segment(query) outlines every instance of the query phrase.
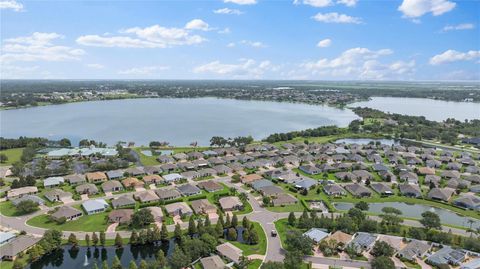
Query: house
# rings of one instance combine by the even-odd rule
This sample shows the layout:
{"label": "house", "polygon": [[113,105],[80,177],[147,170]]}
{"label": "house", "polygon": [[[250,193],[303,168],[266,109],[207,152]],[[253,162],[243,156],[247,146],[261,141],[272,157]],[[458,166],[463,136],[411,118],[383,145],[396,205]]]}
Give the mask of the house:
{"label": "house", "polygon": [[71,199],[73,195],[72,194],[72,193],[64,191],[60,189],[54,189],[44,193],[45,198],[51,202],[59,202],[63,200],[64,199]]}
{"label": "house", "polygon": [[137,177],[140,176],[145,175],[145,171],[144,171],[143,167],[131,167],[124,170],[125,174],[127,174],[133,177]]}
{"label": "house", "polygon": [[184,177],[177,173],[171,173],[173,174],[168,174],[163,176],[163,177],[165,181],[165,182],[169,183],[178,181],[182,179],[184,179]]}
{"label": "house", "polygon": [[208,177],[213,176],[217,174],[216,170],[215,170],[211,168],[205,168],[197,171],[201,178],[202,177]]}
{"label": "house", "polygon": [[424,242],[417,240],[413,240],[407,244],[404,248],[400,250],[397,254],[398,257],[409,260],[410,261],[415,261],[417,257],[418,258],[422,259],[430,249],[431,247],[430,245]]}
{"label": "house", "polygon": [[140,203],[148,203],[153,202],[161,200],[160,199],[156,194],[154,190],[145,190],[147,191],[135,192],[134,194],[134,198],[140,201]]}
{"label": "house", "polygon": [[359,252],[361,251],[370,250],[373,246],[377,238],[378,237],[370,233],[358,232],[354,237],[352,241],[348,244],[352,246]]}
{"label": "house", "polygon": [[191,206],[193,210],[196,214],[207,214],[216,213],[217,209],[217,208],[206,199],[201,199],[197,200],[191,201]]}
{"label": "house", "polygon": [[221,258],[217,255],[214,255],[200,259],[200,263],[201,263],[203,269],[223,269],[227,268],[225,264]]}
{"label": "house", "polygon": [[124,171],[122,170],[110,170],[112,171],[107,171],[106,174],[109,180],[118,180],[124,177]]}
{"label": "house", "polygon": [[323,189],[326,194],[333,197],[345,196],[346,194],[346,192],[340,185],[336,184],[328,184],[324,186],[323,185]]}
{"label": "house", "polygon": [[201,193],[201,190],[196,186],[188,183],[178,186],[177,185],[177,190],[184,196],[189,196],[196,195]]}
{"label": "house", "polygon": [[103,212],[108,208],[108,204],[105,200],[101,199],[96,199],[92,200],[88,200],[82,203],[82,204],[83,209],[88,213],[86,214],[90,215],[98,213]]}
{"label": "house", "polygon": [[399,190],[401,194],[407,197],[418,198],[422,196],[422,193],[418,185],[413,185],[406,183],[398,185]]}
{"label": "house", "polygon": [[145,174],[150,175],[156,175],[162,173],[162,170],[160,166],[147,166],[143,167],[143,169],[145,173]]}
{"label": "house", "polygon": [[68,221],[74,220],[82,216],[82,212],[79,210],[69,206],[61,206],[56,209],[54,213],[50,214],[52,218],[57,220],[63,218],[65,218],[67,222]]}
{"label": "house", "polygon": [[228,260],[238,264],[240,260],[240,258],[243,254],[243,251],[229,242],[227,242],[216,246],[216,251],[217,251],[219,255]]}
{"label": "house", "polygon": [[461,207],[473,210],[480,211],[480,197],[474,195],[464,194],[458,198],[453,201],[453,205],[454,204]]}
{"label": "house", "polygon": [[393,190],[387,185],[384,183],[372,183],[370,186],[372,189],[382,196],[389,196],[394,194]]}
{"label": "house", "polygon": [[349,234],[343,232],[339,230],[337,230],[337,231],[330,235],[324,240],[328,240],[327,241],[333,240],[338,243],[340,249],[342,249],[352,240],[353,236]]}
{"label": "house", "polygon": [[272,186],[274,185],[272,181],[264,179],[262,179],[254,181],[251,185],[254,190],[258,191],[262,188],[268,186]]}
{"label": "house", "polygon": [[4,232],[0,231],[0,246],[4,244],[12,241],[16,238],[16,234],[15,234],[11,232]]}
{"label": "house", "polygon": [[123,186],[128,189],[131,188],[143,187],[144,186],[144,182],[143,182],[138,179],[134,177],[130,177],[125,179],[122,181]]}
{"label": "house", "polygon": [[418,168],[418,173],[422,175],[435,175],[435,170],[434,168],[426,167],[422,167]]}
{"label": "house", "polygon": [[309,175],[316,175],[321,173],[323,171],[315,166],[311,165],[303,165],[298,167],[299,170]]}
{"label": "house", "polygon": [[189,207],[187,203],[183,202],[178,202],[174,203],[165,205],[165,209],[167,213],[171,216],[189,216],[193,214],[193,212],[191,208]]}
{"label": "house", "polygon": [[188,159],[188,156],[184,153],[177,153],[171,156],[173,157],[173,158],[178,161],[180,160],[184,160]]}
{"label": "house", "polygon": [[20,198],[23,196],[28,195],[32,195],[38,193],[38,191],[37,187],[33,186],[26,186],[28,187],[23,187],[9,190],[7,193],[7,200],[11,200],[16,198]]}
{"label": "house", "polygon": [[438,200],[448,202],[448,201],[451,197],[454,194],[455,190],[451,188],[432,188],[428,194],[428,198],[435,200]]}
{"label": "house", "polygon": [[335,176],[338,180],[347,181],[353,181],[357,179],[357,176],[350,172],[337,172],[336,174],[335,172]]}
{"label": "house", "polygon": [[162,177],[156,174],[153,174],[149,175],[143,176],[142,180],[146,183],[144,184],[159,184],[163,181]]}
{"label": "house", "polygon": [[276,195],[272,200],[273,206],[280,206],[291,205],[297,203],[298,200],[296,198],[289,194],[285,193],[283,193]]}
{"label": "house", "polygon": [[98,193],[98,189],[96,185],[91,183],[84,183],[86,184],[79,185],[75,187],[75,191],[80,194],[85,194],[94,195]]}
{"label": "house", "polygon": [[354,184],[349,184],[345,185],[345,189],[350,192],[350,193],[356,197],[370,197],[372,193],[371,192],[369,189],[364,186],[357,183],[352,183]]}
{"label": "house", "polygon": [[134,215],[134,210],[132,209],[116,209],[109,213],[108,218],[108,222],[111,223],[125,224],[129,224],[132,218],[133,213]]}
{"label": "house", "polygon": [[174,160],[171,156],[165,155],[161,155],[156,158],[158,162],[163,163],[170,163],[174,162]]}
{"label": "house", "polygon": [[220,191],[224,189],[224,186],[214,181],[210,180],[206,181],[199,182],[197,186],[209,192],[213,192]]}
{"label": "house", "polygon": [[103,185],[101,185],[104,192],[116,192],[124,190],[122,185],[119,181],[115,180],[110,180],[112,181],[108,181],[101,184]]}
{"label": "house", "polygon": [[306,178],[297,181],[293,184],[295,188],[303,190],[308,190],[316,186],[317,182],[316,180]]}
{"label": "house", "polygon": [[441,177],[448,179],[456,179],[460,178],[460,173],[458,171],[452,170],[446,170],[441,173]]}
{"label": "house", "polygon": [[134,206],[135,204],[135,200],[129,195],[122,195],[122,196],[112,199],[111,201],[113,208],[117,208],[130,206]]}
{"label": "house", "polygon": [[450,264],[456,266],[460,264],[465,260],[466,254],[463,250],[455,249],[454,249],[449,246],[445,246],[439,250],[431,255],[426,259],[427,263],[431,264],[435,266],[446,265]]}
{"label": "house", "polygon": [[1,246],[0,247],[0,259],[3,260],[14,261],[19,254],[23,253],[29,249],[33,246],[39,241],[42,239],[39,237],[35,237],[28,235],[20,235],[13,240]]}
{"label": "house", "polygon": [[176,199],[181,197],[181,193],[175,189],[173,188],[158,188],[160,189],[156,189],[155,192],[159,198],[159,199],[164,201],[167,200],[171,200]]}
{"label": "house", "polygon": [[355,175],[355,176],[363,181],[370,180],[374,179],[373,178],[373,175],[369,172],[365,170],[355,170],[351,172]]}
{"label": "house", "polygon": [[43,186],[46,188],[51,188],[59,186],[65,182],[63,181],[65,181],[63,177],[47,177],[43,182]]}
{"label": "house", "polygon": [[16,206],[21,202],[27,200],[37,203],[39,205],[44,205],[44,200],[39,197],[35,195],[25,195],[21,197],[16,199],[12,200],[11,201],[14,206]]}
{"label": "house", "polygon": [[187,179],[192,180],[198,178],[200,178],[201,177],[199,173],[196,171],[185,171],[187,172],[183,172],[182,171],[181,176]]}
{"label": "house", "polygon": [[321,229],[317,228],[311,228],[311,229],[304,233],[302,234],[305,236],[309,238],[317,244],[324,239],[329,236],[329,233],[328,233]]}
{"label": "house", "polygon": [[387,166],[386,166],[382,164],[376,163],[372,165],[372,169],[377,172],[386,171],[388,171],[389,170]]}
{"label": "house", "polygon": [[263,196],[270,197],[277,196],[284,193],[284,191],[281,187],[273,185],[269,186],[267,186],[263,187],[258,190]]}
{"label": "house", "polygon": [[219,199],[219,203],[223,211],[229,211],[242,210],[243,208],[243,204],[238,197],[234,196],[229,196],[227,197],[223,197]]}
{"label": "house", "polygon": [[86,174],[87,181],[91,183],[95,183],[107,181],[108,179],[105,173],[101,172],[91,172]]}
{"label": "house", "polygon": [[193,152],[189,152],[187,153],[188,159],[199,159],[204,157],[205,156],[201,153],[196,151],[191,151]]}
{"label": "house", "polygon": [[410,184],[418,184],[418,178],[417,174],[414,173],[409,171],[401,171],[399,175],[400,180],[404,181]]}
{"label": "house", "polygon": [[177,169],[177,165],[172,163],[167,163],[162,165],[159,167],[163,170],[162,171],[170,173],[176,170]]}
{"label": "house", "polygon": [[424,182],[425,184],[429,184],[431,183],[435,185],[433,186],[439,186],[440,184],[441,179],[440,176],[434,175],[426,175],[425,178]]}
{"label": "house", "polygon": [[233,170],[229,167],[225,165],[221,164],[222,165],[217,165],[212,168],[215,170],[216,170],[217,174],[229,174],[233,172]]}
{"label": "house", "polygon": [[480,258],[475,258],[477,259],[473,259],[468,262],[462,264],[460,268],[461,269],[476,269],[480,268]]}
{"label": "house", "polygon": [[262,179],[262,176],[261,176],[257,174],[250,174],[242,176],[241,177],[240,179],[243,184],[250,184],[254,182],[255,181]]}
{"label": "house", "polygon": [[156,222],[162,222],[163,218],[163,212],[162,208],[154,206],[150,207],[146,207],[146,209],[150,210],[151,214],[153,215],[155,223]]}
{"label": "house", "polygon": [[80,174],[72,174],[64,177],[65,181],[69,182],[71,185],[75,185],[85,183],[86,181],[85,176]]}

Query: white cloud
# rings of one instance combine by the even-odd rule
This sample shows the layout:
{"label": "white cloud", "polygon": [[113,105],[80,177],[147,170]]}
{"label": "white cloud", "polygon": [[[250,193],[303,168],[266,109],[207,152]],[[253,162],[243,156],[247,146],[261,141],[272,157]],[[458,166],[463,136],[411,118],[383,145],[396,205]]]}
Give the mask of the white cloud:
{"label": "white cloud", "polygon": [[132,75],[136,76],[141,75],[151,75],[155,73],[153,72],[157,72],[167,70],[171,67],[168,66],[147,66],[143,67],[136,67],[124,70],[119,71],[118,74],[125,75]]}
{"label": "white cloud", "polygon": [[428,13],[432,13],[434,16],[438,16],[450,11],[454,9],[457,3],[446,0],[403,0],[402,4],[397,9],[403,13],[404,17],[411,18],[417,18],[422,16]]}
{"label": "white cloud", "polygon": [[185,26],[189,29],[179,28],[168,28],[157,25],[153,25],[145,28],[135,27],[121,30],[120,33],[125,35],[114,35],[106,34],[101,36],[99,35],[85,35],[77,38],[77,43],[87,46],[108,47],[135,48],[166,48],[175,46],[199,44],[207,40],[201,36],[191,33],[191,30],[198,29],[202,30],[209,29],[207,24],[200,20],[192,20]]}
{"label": "white cloud", "polygon": [[431,58],[430,59],[430,64],[435,65],[454,62],[459,61],[466,61],[473,60],[479,58],[480,58],[480,50],[475,51],[471,50],[467,52],[461,52],[454,50],[448,50],[440,54],[436,55]]}
{"label": "white cloud", "polygon": [[86,64],[87,67],[94,69],[101,69],[105,68],[105,66],[101,64],[96,63],[92,63],[90,64]]}
{"label": "white cloud", "polygon": [[[325,7],[333,5],[333,1],[331,0],[303,0],[303,4],[308,5],[315,7]],[[301,2],[296,0],[295,2],[294,0],[294,4],[298,4]]]}
{"label": "white cloud", "polygon": [[263,48],[267,47],[266,45],[259,41],[241,40],[243,41],[240,41],[241,44],[252,47],[257,48]]}
{"label": "white cloud", "polygon": [[278,67],[272,65],[270,61],[263,61],[259,63],[252,59],[242,59],[236,64],[226,64],[219,61],[215,61],[202,65],[195,67],[193,71],[195,73],[204,73],[223,76],[228,76],[236,78],[261,78],[266,72],[271,71],[276,71]]}
{"label": "white cloud", "polygon": [[1,64],[0,67],[0,79],[13,79],[30,78],[34,76],[38,75],[39,66],[30,66],[26,67],[20,66]]}
{"label": "white cloud", "polygon": [[243,14],[243,12],[237,9],[223,8],[212,11],[216,14],[220,14],[235,15],[239,15]]}
{"label": "white cloud", "polygon": [[474,24],[470,23],[462,23],[464,24],[453,25],[449,25],[445,26],[442,30],[445,32],[449,31],[462,30],[470,30],[475,28]]}
{"label": "white cloud", "polygon": [[316,61],[308,61],[301,64],[299,69],[291,73],[290,76],[301,77],[307,77],[319,79],[328,79],[332,78],[339,79],[393,79],[400,77],[403,78],[408,75],[413,74],[415,66],[415,61],[398,61],[391,63],[385,63],[381,61],[382,57],[390,55],[394,52],[389,49],[371,50],[367,48],[353,48],[345,51],[337,57],[332,59],[323,58]]}
{"label": "white cloud", "polygon": [[356,6],[356,5],[358,1],[359,0],[338,0],[337,3],[338,4],[344,4],[345,6],[352,7]]}
{"label": "white cloud", "polygon": [[334,12],[330,12],[332,13],[319,13],[314,16],[313,15],[313,19],[320,22],[329,23],[335,23],[354,24],[361,24],[362,22],[361,18],[349,16],[345,14],[341,14]]}
{"label": "white cloud", "polygon": [[324,39],[320,41],[317,43],[317,47],[319,47],[323,48],[328,47],[330,46],[332,42],[331,39],[327,38],[328,39]]}
{"label": "white cloud", "polygon": [[218,33],[221,34],[227,34],[231,33],[231,32],[230,28],[227,27],[222,30],[219,30]]}
{"label": "white cloud", "polygon": [[252,5],[257,3],[257,1],[255,0],[224,0],[224,3],[232,3],[240,5]]}
{"label": "white cloud", "polygon": [[210,30],[209,25],[209,24],[204,21],[200,19],[193,19],[185,25],[185,29],[190,30],[199,30],[206,31]]}
{"label": "white cloud", "polygon": [[54,45],[52,42],[63,37],[56,33],[46,33],[36,32],[32,34],[33,35],[14,38],[6,39],[2,48],[2,54],[0,57],[0,61],[5,62],[9,62],[24,61],[28,62],[33,61],[56,61],[79,60],[81,56],[85,54],[83,50],[65,46]]}
{"label": "white cloud", "polygon": [[23,10],[23,4],[20,3],[14,0],[9,0],[7,1],[0,1],[0,9],[11,9],[18,12]]}

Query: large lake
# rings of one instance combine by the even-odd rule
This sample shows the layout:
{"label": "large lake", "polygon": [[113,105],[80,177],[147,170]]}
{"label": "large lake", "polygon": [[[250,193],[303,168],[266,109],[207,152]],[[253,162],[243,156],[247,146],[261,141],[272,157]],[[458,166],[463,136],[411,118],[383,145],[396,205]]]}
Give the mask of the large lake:
{"label": "large lake", "polygon": [[133,141],[139,144],[147,145],[151,140],[168,141],[172,145],[187,145],[195,140],[201,145],[208,145],[211,136],[233,137],[251,135],[257,139],[261,139],[273,133],[300,130],[327,125],[345,126],[358,117],[348,109],[341,109],[330,107],[291,103],[234,100],[230,99],[202,98],[199,99],[138,99],[84,102],[59,105],[44,106],[22,109],[0,111],[1,124],[0,135],[4,137],[17,137],[21,136],[36,137],[47,137],[53,139],[67,137],[76,145],[80,139],[87,138],[113,144],[119,141]]}
{"label": "large lake", "polygon": [[446,101],[420,98],[408,98],[386,97],[372,97],[369,101],[357,102],[349,105],[349,107],[367,107],[380,110],[386,112],[408,115],[415,116],[425,116],[426,119],[437,121],[442,121],[448,118],[454,118],[462,121],[466,119],[480,119],[480,103],[462,102],[450,102]]}

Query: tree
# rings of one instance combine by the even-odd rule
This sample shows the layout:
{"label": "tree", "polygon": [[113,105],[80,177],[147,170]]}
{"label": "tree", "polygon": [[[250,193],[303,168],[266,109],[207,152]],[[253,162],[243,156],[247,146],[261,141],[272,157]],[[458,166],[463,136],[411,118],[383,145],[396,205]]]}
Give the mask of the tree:
{"label": "tree", "polygon": [[178,222],[175,226],[174,232],[174,236],[176,239],[180,239],[182,235],[181,228],[179,223]]}
{"label": "tree", "polygon": [[8,156],[6,154],[2,153],[0,155],[0,163],[6,163],[8,160]]}
{"label": "tree", "polygon": [[141,209],[133,214],[132,217],[131,222],[131,226],[135,228],[143,228],[150,225],[150,224],[154,222],[154,218],[150,210],[145,208]]}
{"label": "tree", "polygon": [[368,203],[367,203],[364,201],[359,201],[359,202],[355,204],[355,208],[357,208],[363,211],[367,211],[369,210],[369,206]]}
{"label": "tree", "polygon": [[78,241],[74,233],[71,233],[68,238],[68,242],[71,246],[72,244],[72,247],[76,247],[78,243]]}
{"label": "tree", "polygon": [[168,239],[168,232],[167,227],[165,223],[162,223],[162,225],[160,233],[160,240],[165,241]]}
{"label": "tree", "polygon": [[146,261],[143,259],[140,261],[139,268],[140,269],[148,269],[148,265]]}
{"label": "tree", "polygon": [[45,252],[45,253],[49,253],[61,247],[62,239],[62,234],[60,231],[54,230],[47,230],[42,237],[42,238],[39,242],[39,244]]}
{"label": "tree", "polygon": [[290,212],[288,218],[288,222],[290,226],[295,226],[296,222],[296,218],[294,212]]}
{"label": "tree", "polygon": [[236,214],[233,214],[233,216],[231,221],[231,225],[234,229],[235,228],[238,226],[238,218]]}
{"label": "tree", "polygon": [[129,242],[131,245],[135,245],[138,244],[138,235],[136,231],[134,231],[136,230],[132,231],[129,241]]}
{"label": "tree", "polygon": [[295,230],[288,233],[287,232],[286,241],[286,247],[287,251],[298,251],[303,255],[307,255],[311,254],[312,251],[313,241],[307,237],[303,235],[300,231],[296,230]]}
{"label": "tree", "polygon": [[284,262],[284,268],[287,269],[300,269],[302,265],[303,261],[302,260],[302,252],[300,251],[287,251],[285,255]]}
{"label": "tree", "polygon": [[244,216],[242,220],[242,225],[244,228],[248,228],[250,226],[250,222],[246,216]]}
{"label": "tree", "polygon": [[64,138],[59,141],[59,145],[62,147],[70,147],[71,145],[71,141],[69,140],[70,139]]}
{"label": "tree", "polygon": [[109,269],[109,266],[107,260],[104,260],[102,263],[102,269]]}
{"label": "tree", "polygon": [[250,244],[254,245],[259,243],[259,237],[257,231],[254,229],[250,229],[249,232],[249,236],[248,240]]}
{"label": "tree", "polygon": [[164,252],[160,249],[157,253],[156,261],[156,265],[160,268],[164,268],[165,267],[167,262]]}
{"label": "tree", "polygon": [[230,228],[231,227],[231,223],[230,216],[229,214],[226,214],[226,220],[223,226],[226,228]]}
{"label": "tree", "polygon": [[383,241],[376,241],[372,249],[371,254],[375,257],[384,256],[388,257],[392,257],[395,251],[389,244]]}
{"label": "tree", "polygon": [[26,266],[25,265],[20,259],[15,259],[17,260],[14,260],[12,267],[12,269],[22,269]]}
{"label": "tree", "polygon": [[192,236],[197,233],[197,227],[196,227],[193,215],[189,217],[188,233],[191,237]]}
{"label": "tree", "polygon": [[284,264],[282,262],[278,262],[269,261],[265,262],[261,265],[260,269],[284,269]]}
{"label": "tree", "polygon": [[123,240],[119,233],[117,233],[115,239],[115,246],[118,248],[122,248],[123,246]]}
{"label": "tree", "polygon": [[237,233],[236,229],[232,227],[233,228],[229,228],[227,232],[227,239],[233,241],[237,240]]}
{"label": "tree", "polygon": [[190,262],[190,260],[188,256],[183,252],[181,248],[177,245],[174,250],[172,254],[169,259],[169,264],[172,269],[180,269],[186,267]]}
{"label": "tree", "polygon": [[394,269],[395,267],[394,262],[388,257],[382,256],[378,256],[380,257],[376,257],[372,260],[371,265],[372,269]]}
{"label": "tree", "polygon": [[252,262],[246,257],[242,255],[239,259],[239,263],[237,264],[238,268],[239,269],[247,269],[249,264]]}
{"label": "tree", "polygon": [[102,247],[105,246],[106,236],[104,231],[101,231],[100,234],[100,244]]}
{"label": "tree", "polygon": [[421,214],[422,218],[420,221],[421,224],[427,229],[441,229],[441,224],[439,216],[436,213],[428,211],[426,211]]}
{"label": "tree", "polygon": [[94,231],[92,234],[92,245],[96,247],[98,243],[99,240],[97,235]]}
{"label": "tree", "polygon": [[27,214],[38,210],[39,208],[38,202],[37,204],[36,202],[29,200],[24,200],[17,204],[16,208],[19,213],[23,215],[23,214]]}
{"label": "tree", "polygon": [[134,260],[131,260],[129,265],[129,269],[138,269],[138,268]]}
{"label": "tree", "polygon": [[114,260],[113,258],[112,267],[110,268],[115,269],[123,269],[123,268],[119,259],[117,255],[114,255]]}
{"label": "tree", "polygon": [[90,245],[90,237],[88,233],[86,235],[85,233],[85,238],[86,246],[89,247]]}

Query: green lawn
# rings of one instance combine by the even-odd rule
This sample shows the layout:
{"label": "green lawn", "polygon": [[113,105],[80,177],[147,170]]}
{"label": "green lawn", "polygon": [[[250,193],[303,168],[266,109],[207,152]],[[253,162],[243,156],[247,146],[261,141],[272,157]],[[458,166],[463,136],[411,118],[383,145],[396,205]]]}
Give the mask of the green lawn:
{"label": "green lawn", "polygon": [[156,156],[148,156],[142,153],[141,151],[146,150],[150,150],[150,148],[144,147],[136,147],[138,148],[134,148],[134,149],[138,154],[140,158],[140,162],[145,166],[149,166],[158,165],[161,164],[156,160]]}
{"label": "green lawn", "polygon": [[33,226],[48,229],[56,229],[64,231],[77,231],[94,232],[105,231],[108,225],[106,221],[106,217],[108,216],[108,212],[105,212],[92,215],[85,215],[76,220],[70,221],[60,225],[56,223],[49,220],[47,215],[40,215],[33,218],[27,221],[27,224]]}
{"label": "green lawn", "polygon": [[262,260],[258,259],[255,259],[251,260],[247,267],[247,269],[256,269],[260,268],[261,264],[262,264]]}
{"label": "green lawn", "polygon": [[7,156],[8,160],[4,163],[0,163],[1,166],[14,164],[12,163],[19,161],[22,154],[24,148],[15,148],[13,149],[2,150],[1,149],[0,154],[4,154]]}
{"label": "green lawn", "polygon": [[21,214],[18,212],[17,211],[15,207],[11,202],[12,201],[8,201],[0,203],[0,212],[2,215],[11,217],[14,216],[20,216],[25,214]]}
{"label": "green lawn", "polygon": [[246,256],[254,254],[264,255],[266,254],[267,240],[265,233],[259,223],[255,222],[251,222],[254,224],[254,228],[258,235],[259,239],[259,243],[255,245],[249,245],[245,244],[235,241],[228,241],[231,243],[242,250],[243,251],[243,255]]}
{"label": "green lawn", "polygon": [[288,230],[301,230],[297,228],[289,225],[287,219],[280,219],[276,221],[275,222],[275,228],[282,244],[282,246],[284,246],[286,238],[286,234]]}

